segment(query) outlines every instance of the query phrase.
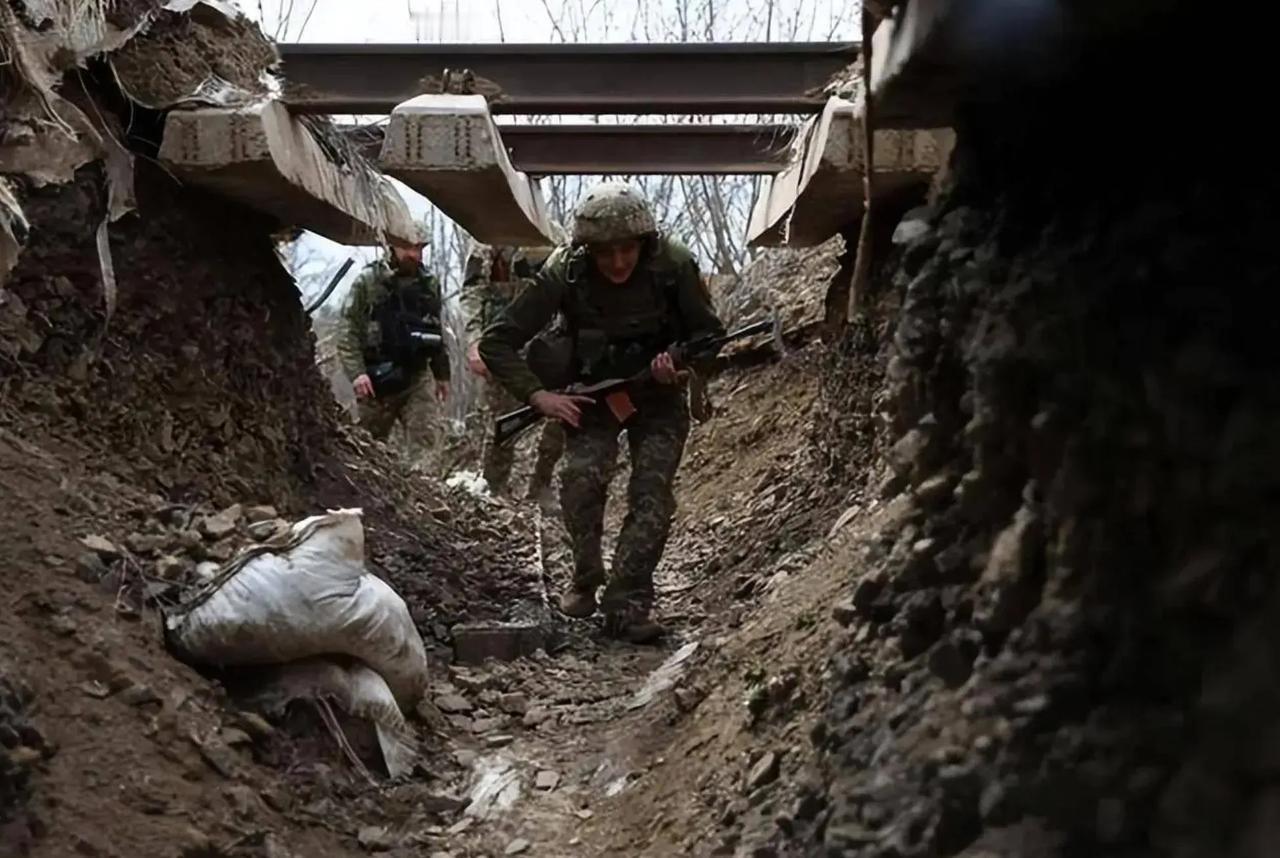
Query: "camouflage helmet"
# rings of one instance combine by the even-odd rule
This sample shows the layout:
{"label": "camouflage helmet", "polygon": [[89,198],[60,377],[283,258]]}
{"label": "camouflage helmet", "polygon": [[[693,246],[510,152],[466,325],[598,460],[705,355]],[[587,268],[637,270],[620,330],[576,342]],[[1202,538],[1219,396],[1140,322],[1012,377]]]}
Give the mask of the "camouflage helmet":
{"label": "camouflage helmet", "polygon": [[403,237],[395,236],[388,236],[388,245],[405,247],[412,246],[420,246],[424,247],[430,243],[430,234],[426,223],[415,219],[411,221],[411,227]]}
{"label": "camouflage helmet", "polygon": [[588,244],[608,242],[648,235],[657,231],[656,222],[648,202],[635,186],[622,182],[605,182],[594,187],[584,195],[574,212],[572,239],[575,244]]}

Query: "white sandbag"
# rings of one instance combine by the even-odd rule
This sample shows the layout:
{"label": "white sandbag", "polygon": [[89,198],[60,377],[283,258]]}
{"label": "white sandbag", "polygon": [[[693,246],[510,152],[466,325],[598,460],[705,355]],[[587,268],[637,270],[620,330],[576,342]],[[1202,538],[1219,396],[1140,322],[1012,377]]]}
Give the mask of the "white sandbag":
{"label": "white sandbag", "polygon": [[381,752],[389,775],[394,778],[410,773],[419,757],[416,735],[404,717],[390,689],[380,675],[362,664],[341,665],[325,659],[311,659],[284,665],[270,675],[247,702],[272,714],[282,714],[288,703],[296,700],[331,701],[352,716],[369,720],[374,724]]}
{"label": "white sandbag", "polygon": [[402,707],[412,708],[423,695],[427,680],[427,664],[423,642],[402,599],[389,585],[365,570],[363,532],[359,510],[341,510],[294,524],[291,541],[283,548],[256,547],[226,566],[218,576],[165,618],[170,643],[196,662],[220,666],[278,663],[325,655],[346,655],[361,660],[383,677]]}

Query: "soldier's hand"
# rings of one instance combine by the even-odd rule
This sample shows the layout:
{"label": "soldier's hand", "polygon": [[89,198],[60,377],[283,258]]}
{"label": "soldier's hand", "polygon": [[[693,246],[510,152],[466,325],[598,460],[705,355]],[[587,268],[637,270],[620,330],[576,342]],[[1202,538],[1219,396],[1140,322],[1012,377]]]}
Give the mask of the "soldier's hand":
{"label": "soldier's hand", "polygon": [[670,351],[657,355],[651,362],[650,371],[656,383],[671,385],[676,383],[682,378],[675,365]]}
{"label": "soldier's hand", "polygon": [[437,381],[435,387],[435,391],[438,401],[442,402],[447,402],[450,391],[450,385],[449,381]]}
{"label": "soldier's hand", "polygon": [[368,374],[360,374],[353,382],[354,391],[357,397],[363,399],[374,398],[375,394],[372,382]]}
{"label": "soldier's hand", "polygon": [[469,370],[474,374],[487,379],[490,377],[490,372],[479,354],[478,341],[470,344],[467,351],[466,359]]}
{"label": "soldier's hand", "polygon": [[591,397],[571,394],[562,394],[543,390],[535,393],[530,397],[529,404],[537,411],[547,417],[559,420],[575,428],[579,428],[581,424],[581,407],[595,402]]}

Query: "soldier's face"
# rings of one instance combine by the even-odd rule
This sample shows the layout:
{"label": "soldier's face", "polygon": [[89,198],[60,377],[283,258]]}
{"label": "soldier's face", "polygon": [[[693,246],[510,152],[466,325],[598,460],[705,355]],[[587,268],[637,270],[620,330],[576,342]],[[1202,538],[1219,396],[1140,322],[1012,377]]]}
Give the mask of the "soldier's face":
{"label": "soldier's face", "polygon": [[589,251],[599,273],[612,283],[622,285],[628,280],[638,264],[642,248],[642,240],[633,238],[589,246]]}
{"label": "soldier's face", "polygon": [[409,246],[393,245],[392,250],[396,265],[401,271],[414,271],[422,264],[423,247],[411,245]]}

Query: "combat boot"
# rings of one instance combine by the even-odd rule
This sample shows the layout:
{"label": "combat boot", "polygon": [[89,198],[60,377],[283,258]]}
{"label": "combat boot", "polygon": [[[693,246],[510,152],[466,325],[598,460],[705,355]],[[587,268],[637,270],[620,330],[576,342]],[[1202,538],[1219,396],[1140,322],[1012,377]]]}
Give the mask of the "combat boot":
{"label": "combat boot", "polygon": [[562,593],[559,599],[560,610],[568,616],[579,619],[584,619],[593,615],[597,609],[597,604],[594,588],[581,589],[574,587]]}
{"label": "combat boot", "polygon": [[645,645],[655,643],[664,637],[667,633],[666,627],[656,620],[643,613],[626,611],[606,614],[605,631],[609,636],[637,645]]}

